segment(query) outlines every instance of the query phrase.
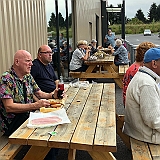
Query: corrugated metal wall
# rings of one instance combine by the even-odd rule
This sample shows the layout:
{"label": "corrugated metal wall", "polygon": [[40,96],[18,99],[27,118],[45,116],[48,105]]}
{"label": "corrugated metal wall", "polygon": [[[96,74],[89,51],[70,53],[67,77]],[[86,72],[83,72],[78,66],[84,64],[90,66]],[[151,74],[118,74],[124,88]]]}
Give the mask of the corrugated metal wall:
{"label": "corrugated metal wall", "polygon": [[24,49],[28,51],[29,51],[32,55],[33,60],[37,55],[37,51],[39,47],[43,44],[47,44],[47,25],[46,21],[45,4],[45,0],[0,0],[0,56],[0,75],[5,71],[12,65],[13,61],[13,57],[16,51],[20,49]]}
{"label": "corrugated metal wall", "polygon": [[[75,42],[81,39],[84,39],[88,41],[89,42],[92,40],[90,39],[96,38],[100,43],[101,39],[101,0],[72,0],[72,6],[73,20],[72,18],[73,23],[73,27],[75,28],[71,29],[74,31],[74,35],[72,36],[75,36],[73,40]],[[96,17],[99,17],[98,26],[99,37],[96,37]],[[98,44],[101,45],[101,43]]]}

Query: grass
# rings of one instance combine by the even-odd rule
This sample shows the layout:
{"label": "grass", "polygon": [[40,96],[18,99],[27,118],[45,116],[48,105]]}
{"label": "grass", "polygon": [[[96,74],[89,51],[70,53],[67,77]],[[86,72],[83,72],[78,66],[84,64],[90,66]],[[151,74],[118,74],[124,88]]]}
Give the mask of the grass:
{"label": "grass", "polygon": [[[153,22],[149,24],[126,24],[125,27],[125,34],[139,34],[143,33],[144,29],[150,29],[152,33],[155,33],[160,32],[160,22]],[[116,36],[117,34],[121,34],[122,27],[121,24],[117,24],[115,25],[110,25],[109,28],[112,28],[112,31],[115,32]],[[65,38],[66,36],[66,28],[60,28],[60,33],[63,33]],[[53,30],[54,31],[52,35],[52,37],[56,37],[56,30],[54,27]],[[69,36],[71,39],[72,35],[72,31],[70,27],[69,29]]]}
{"label": "grass", "polygon": [[[153,22],[149,24],[135,24],[137,25],[133,24],[126,24],[125,27],[125,33],[128,34],[139,34],[143,33],[144,29],[150,29],[152,33],[160,32],[160,22]],[[112,25],[108,27],[112,28],[112,31],[116,33],[114,34],[121,34],[121,25]]]}

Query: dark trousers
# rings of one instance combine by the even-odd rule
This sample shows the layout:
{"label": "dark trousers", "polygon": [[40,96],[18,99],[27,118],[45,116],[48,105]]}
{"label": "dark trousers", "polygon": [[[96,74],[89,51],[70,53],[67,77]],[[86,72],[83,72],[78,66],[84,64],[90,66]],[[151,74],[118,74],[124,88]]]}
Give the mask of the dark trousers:
{"label": "dark trousers", "polygon": [[[83,66],[75,70],[72,71],[74,72],[85,72],[87,70],[88,66],[86,65],[81,65]],[[95,80],[93,78],[89,78],[86,80],[90,82],[88,83],[92,83],[92,80]]]}
{"label": "dark trousers", "polygon": [[45,160],[56,160],[56,156],[58,155],[59,149],[57,148],[51,148],[50,150],[44,159]]}
{"label": "dark trousers", "polygon": [[[5,130],[4,136],[5,135],[9,137],[16,129],[17,129],[28,119],[29,115],[29,113],[25,112],[27,113],[20,113],[16,114],[16,115],[11,123],[12,124],[7,124],[8,128],[8,130]],[[58,153],[59,149],[53,148],[48,152],[48,153],[45,158],[45,160],[56,160],[56,157]]]}
{"label": "dark trousers", "polygon": [[13,120],[10,124],[6,124],[8,128],[8,130],[5,130],[5,131],[4,135],[9,136],[17,129],[19,128],[19,126],[23,124],[28,118],[29,117],[29,113],[27,112],[23,113],[20,113],[16,114]]}
{"label": "dark trousers", "polygon": [[75,70],[72,71],[74,72],[85,72],[87,70],[88,66],[86,65],[81,65],[83,66]]}

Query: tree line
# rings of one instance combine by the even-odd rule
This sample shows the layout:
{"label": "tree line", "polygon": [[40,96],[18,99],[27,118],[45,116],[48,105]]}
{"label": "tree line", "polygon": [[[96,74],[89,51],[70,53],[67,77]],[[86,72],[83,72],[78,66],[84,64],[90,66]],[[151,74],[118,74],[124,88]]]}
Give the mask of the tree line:
{"label": "tree line", "polygon": [[[49,22],[48,23],[48,30],[49,32],[54,30],[56,27],[56,17],[54,13],[52,11]],[[59,27],[62,28],[66,27],[66,18],[65,20],[60,12],[59,13]],[[72,14],[70,13],[68,17],[68,24],[70,28],[72,24]]]}
{"label": "tree line", "polygon": [[[153,2],[151,5],[147,14],[147,17],[145,17],[143,12],[142,9],[138,9],[136,15],[135,13],[135,17],[130,19],[126,17],[125,16],[126,22],[126,23],[130,23],[131,22],[140,24],[138,23],[150,23],[154,21],[155,22],[156,22],[160,21],[160,3],[158,6],[157,4]],[[116,12],[112,13],[109,13],[109,23],[110,21],[111,25],[116,24],[120,24],[121,22],[121,15],[120,11],[119,13],[115,13]],[[120,4],[118,4],[118,7],[120,8],[123,6]],[[110,8],[114,7],[111,3]]]}
{"label": "tree line", "polygon": [[[142,9],[138,9],[136,15],[135,13],[135,17],[130,19],[126,17],[125,16],[126,21],[126,25],[127,23],[140,24],[147,23],[156,22],[160,21],[160,3],[158,6],[157,4],[153,2],[151,5],[147,14],[147,17],[145,17],[143,12]],[[109,18],[109,21],[111,25],[116,24],[121,24],[121,12],[112,12],[108,14]],[[56,17],[54,13],[52,11],[50,18],[50,19],[48,23],[48,30],[49,32],[55,30],[56,26]],[[66,18],[65,20],[60,12],[59,13],[59,25],[60,29],[64,28],[66,25]],[[68,18],[69,28],[71,27],[72,23],[72,13],[70,13]],[[122,7],[122,4],[120,4],[116,5],[120,8]],[[110,8],[115,7],[112,4],[109,6]]]}

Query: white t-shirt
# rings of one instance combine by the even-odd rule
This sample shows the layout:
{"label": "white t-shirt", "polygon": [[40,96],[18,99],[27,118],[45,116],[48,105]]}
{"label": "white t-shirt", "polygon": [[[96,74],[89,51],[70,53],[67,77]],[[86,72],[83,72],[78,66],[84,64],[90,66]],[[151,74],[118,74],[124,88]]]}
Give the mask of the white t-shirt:
{"label": "white t-shirt", "polygon": [[85,52],[82,50],[84,49],[78,48],[73,52],[72,58],[70,64],[70,70],[73,71],[80,68],[81,67],[82,67],[83,62],[82,58],[85,56]]}

